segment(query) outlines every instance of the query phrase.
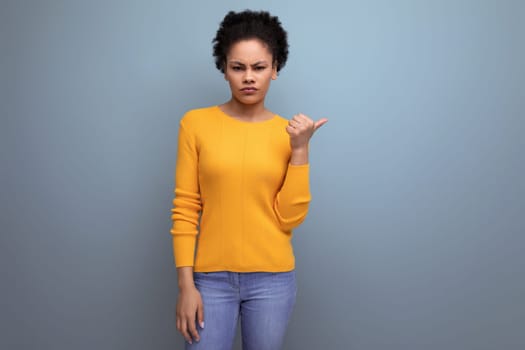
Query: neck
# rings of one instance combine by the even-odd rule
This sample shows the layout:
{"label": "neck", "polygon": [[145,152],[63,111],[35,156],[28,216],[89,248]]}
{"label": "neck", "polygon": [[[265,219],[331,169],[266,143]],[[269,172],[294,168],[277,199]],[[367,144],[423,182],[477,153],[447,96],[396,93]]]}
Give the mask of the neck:
{"label": "neck", "polygon": [[248,105],[240,102],[232,97],[229,101],[224,104],[229,113],[237,117],[248,120],[256,120],[261,118],[261,116],[265,114],[266,110],[265,106],[263,101],[253,104]]}

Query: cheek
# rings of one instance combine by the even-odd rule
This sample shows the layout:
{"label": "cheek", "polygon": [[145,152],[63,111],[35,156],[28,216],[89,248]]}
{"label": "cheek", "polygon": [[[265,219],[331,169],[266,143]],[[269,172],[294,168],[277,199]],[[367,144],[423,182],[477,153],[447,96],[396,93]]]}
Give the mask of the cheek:
{"label": "cheek", "polygon": [[272,76],[270,76],[266,78],[265,81],[265,85],[268,86],[269,86],[272,80]]}
{"label": "cheek", "polygon": [[235,87],[235,86],[240,84],[239,79],[234,76],[230,75],[227,80],[228,80],[228,82],[231,87]]}
{"label": "cheek", "polygon": [[272,74],[270,73],[266,73],[262,75],[261,76],[261,81],[262,79],[265,83],[269,83],[270,82],[272,78]]}

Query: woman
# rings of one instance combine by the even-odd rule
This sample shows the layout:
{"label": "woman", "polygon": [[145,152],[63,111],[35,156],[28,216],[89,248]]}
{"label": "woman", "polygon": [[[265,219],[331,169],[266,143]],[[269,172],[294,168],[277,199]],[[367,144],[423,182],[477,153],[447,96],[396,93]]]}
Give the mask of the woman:
{"label": "woman", "polygon": [[270,83],[285,64],[288,54],[287,35],[278,19],[267,12],[245,11],[237,13],[231,11],[224,18],[213,41],[215,62],[229,84],[232,98],[224,104],[191,110],[180,120],[171,231],[179,286],[176,315],[177,328],[186,340],[186,349],[230,350],[233,344],[237,323],[240,316],[243,350],[275,350],[281,348],[296,296],[295,263],[291,240],[293,231],[306,217],[310,200],[308,150],[309,140],[315,131],[327,121],[326,117],[316,122],[301,113],[288,120],[268,110],[264,103]]}

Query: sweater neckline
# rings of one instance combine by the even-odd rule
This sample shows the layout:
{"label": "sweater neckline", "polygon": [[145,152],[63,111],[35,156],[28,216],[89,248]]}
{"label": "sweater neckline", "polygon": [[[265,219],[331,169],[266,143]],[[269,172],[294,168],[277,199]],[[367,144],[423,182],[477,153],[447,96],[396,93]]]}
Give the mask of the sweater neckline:
{"label": "sweater neckline", "polygon": [[253,122],[247,121],[243,121],[232,116],[224,112],[219,106],[220,105],[215,105],[214,107],[218,112],[218,113],[226,119],[230,120],[235,123],[243,125],[264,125],[268,124],[277,119],[277,114],[273,114],[272,118],[267,119],[265,120]]}

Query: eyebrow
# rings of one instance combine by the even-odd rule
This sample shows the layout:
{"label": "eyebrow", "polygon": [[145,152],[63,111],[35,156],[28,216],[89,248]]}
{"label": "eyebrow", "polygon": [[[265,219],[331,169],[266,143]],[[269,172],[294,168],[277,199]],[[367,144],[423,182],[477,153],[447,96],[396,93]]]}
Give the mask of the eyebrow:
{"label": "eyebrow", "polygon": [[[245,64],[239,61],[233,60],[229,62],[233,64],[238,64],[242,66],[245,66]],[[267,64],[267,62],[263,60],[261,61],[257,61],[256,63],[252,64],[252,66],[256,66],[260,64]]]}

